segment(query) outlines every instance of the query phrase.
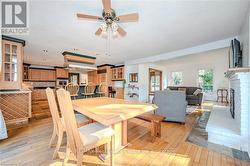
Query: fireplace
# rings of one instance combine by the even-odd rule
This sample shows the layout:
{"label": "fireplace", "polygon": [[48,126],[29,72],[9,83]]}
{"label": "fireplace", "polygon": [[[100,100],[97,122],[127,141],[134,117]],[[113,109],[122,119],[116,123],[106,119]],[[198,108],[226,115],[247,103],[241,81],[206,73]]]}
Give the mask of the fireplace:
{"label": "fireplace", "polygon": [[230,91],[230,110],[233,120],[235,117],[235,90],[231,88]]}

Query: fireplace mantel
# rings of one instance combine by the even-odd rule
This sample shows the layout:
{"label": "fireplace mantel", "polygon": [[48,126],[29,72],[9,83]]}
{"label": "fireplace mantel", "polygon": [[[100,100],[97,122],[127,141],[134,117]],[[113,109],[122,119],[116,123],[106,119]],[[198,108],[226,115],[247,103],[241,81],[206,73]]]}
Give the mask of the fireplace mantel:
{"label": "fireplace mantel", "polygon": [[227,69],[229,70],[225,72],[225,77],[229,78],[229,79],[235,75],[235,74],[239,73],[243,73],[250,72],[250,67],[246,67],[242,68],[233,68]]}

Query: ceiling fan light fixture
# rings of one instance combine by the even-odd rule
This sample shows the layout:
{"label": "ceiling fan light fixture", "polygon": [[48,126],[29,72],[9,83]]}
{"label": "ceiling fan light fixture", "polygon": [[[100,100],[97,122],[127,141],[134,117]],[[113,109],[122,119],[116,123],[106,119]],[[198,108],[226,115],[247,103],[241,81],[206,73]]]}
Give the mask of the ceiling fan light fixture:
{"label": "ceiling fan light fixture", "polygon": [[112,33],[112,37],[115,38],[119,37],[118,36],[118,31],[117,33],[118,26],[114,21],[111,26]]}

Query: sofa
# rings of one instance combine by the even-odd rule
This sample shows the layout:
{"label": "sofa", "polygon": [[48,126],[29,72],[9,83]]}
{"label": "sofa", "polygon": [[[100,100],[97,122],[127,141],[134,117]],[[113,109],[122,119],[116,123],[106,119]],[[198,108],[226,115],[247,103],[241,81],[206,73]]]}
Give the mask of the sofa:
{"label": "sofa", "polygon": [[169,90],[165,90],[163,91],[156,91],[154,97],[154,105],[155,103],[158,107],[158,108],[155,113],[158,115],[162,115],[162,116],[166,117],[165,121],[168,121],[185,123],[186,115],[186,109],[187,105],[186,98],[186,94],[182,91],[175,91]]}
{"label": "sofa", "polygon": [[170,86],[169,85],[168,90],[174,90],[176,91],[185,89],[186,91],[186,99],[188,103],[188,105],[201,105],[202,103],[203,93],[199,93],[198,95],[194,95],[194,92],[198,89],[200,89],[202,92],[202,88],[198,87],[192,87],[176,86]]}

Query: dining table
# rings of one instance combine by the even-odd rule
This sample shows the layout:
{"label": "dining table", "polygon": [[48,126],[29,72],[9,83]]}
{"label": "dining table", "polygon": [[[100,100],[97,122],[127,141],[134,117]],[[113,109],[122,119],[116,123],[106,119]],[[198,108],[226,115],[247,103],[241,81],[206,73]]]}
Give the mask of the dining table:
{"label": "dining table", "polygon": [[129,101],[122,99],[103,97],[100,97],[96,98],[81,99],[73,100],[72,102],[74,110],[104,125],[108,126],[112,126],[115,132],[114,139],[114,152],[117,152],[127,146],[128,142],[127,135],[128,137],[127,130],[127,121],[130,119],[147,112],[153,111],[158,108],[157,106],[153,104],[140,102],[136,101]]}

